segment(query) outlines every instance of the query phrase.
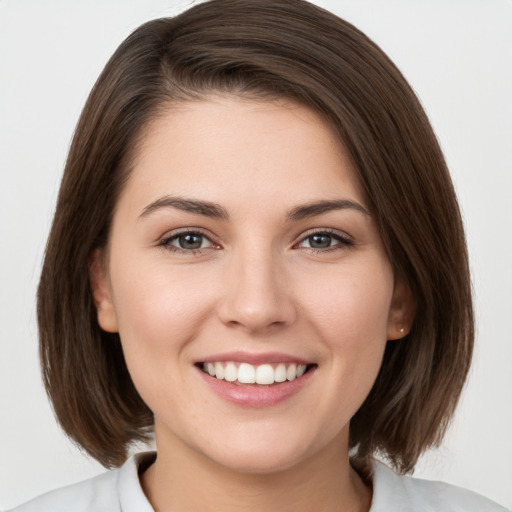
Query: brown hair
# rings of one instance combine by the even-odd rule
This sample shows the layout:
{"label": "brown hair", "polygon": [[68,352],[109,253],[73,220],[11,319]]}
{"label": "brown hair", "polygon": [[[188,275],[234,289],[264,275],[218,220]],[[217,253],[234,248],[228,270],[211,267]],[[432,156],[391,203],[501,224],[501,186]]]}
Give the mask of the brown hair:
{"label": "brown hair", "polygon": [[64,173],[38,291],[38,315],[43,378],[56,415],[66,433],[104,466],[117,466],[124,461],[129,443],[149,438],[154,417],[137,392],[127,371],[118,336],[99,329],[89,283],[88,266],[92,252],[106,243],[117,198],[130,170],[130,163],[144,128],[169,102],[206,98],[211,92],[292,98],[319,112],[334,127],[351,156],[368,197],[395,272],[406,280],[414,297],[416,313],[412,329],[404,339],[388,342],[380,372],[369,396],[351,421],[350,440],[354,464],[364,464],[376,451],[389,459],[401,472],[410,471],[424,449],[439,443],[456,405],[470,365],[473,341],[473,317],[467,255],[461,218],[451,180],[439,145],[419,101],[397,68],[377,46],[352,25],[330,13],[301,0],[214,0],[195,6],[175,18],[152,20],[131,33],[110,59],[89,96],[76,129]]}

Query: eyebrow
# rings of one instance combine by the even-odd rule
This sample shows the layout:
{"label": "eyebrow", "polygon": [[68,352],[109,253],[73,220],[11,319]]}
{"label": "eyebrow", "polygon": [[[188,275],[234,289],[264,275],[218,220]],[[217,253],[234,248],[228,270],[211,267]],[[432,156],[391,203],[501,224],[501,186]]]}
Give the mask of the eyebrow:
{"label": "eyebrow", "polygon": [[162,208],[167,208],[171,207],[179,210],[202,215],[208,217],[226,220],[229,218],[227,210],[220,205],[216,203],[208,201],[187,199],[173,196],[164,196],[146,206],[140,215],[139,220]]}
{"label": "eyebrow", "polygon": [[[229,215],[226,209],[217,203],[203,200],[186,199],[174,196],[163,196],[145,207],[139,217],[141,219],[162,208],[175,208],[179,210],[197,214],[212,218],[224,220],[229,219]],[[286,218],[289,221],[296,221],[319,215],[330,211],[348,209],[355,210],[365,215],[370,216],[369,212],[364,206],[357,202],[346,199],[340,199],[336,200],[323,200],[309,203],[295,207],[287,213]]]}
{"label": "eyebrow", "polygon": [[331,211],[337,210],[352,209],[364,214],[365,215],[370,216],[369,211],[364,206],[357,202],[346,199],[338,199],[336,200],[323,200],[302,205],[292,209],[287,215],[286,218],[290,221],[296,221],[315,216]]}

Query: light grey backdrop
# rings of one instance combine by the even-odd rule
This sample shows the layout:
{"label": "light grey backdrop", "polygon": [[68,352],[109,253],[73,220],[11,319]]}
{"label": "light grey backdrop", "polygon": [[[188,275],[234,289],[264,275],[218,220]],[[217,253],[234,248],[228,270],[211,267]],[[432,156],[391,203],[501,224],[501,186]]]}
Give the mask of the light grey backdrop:
{"label": "light grey backdrop", "polygon": [[[512,276],[512,170],[511,159],[512,121],[512,2],[508,0],[327,0],[317,3],[332,10],[364,30],[393,58],[416,90],[430,116],[452,171],[467,225],[478,320],[477,352],[471,378],[455,421],[443,447],[423,458],[415,475],[444,480],[474,489],[512,508],[512,336],[510,331]],[[104,469],[78,452],[59,432],[41,386],[38,367],[34,296],[44,247],[69,140],[85,98],[108,57],[127,34],[147,19],[174,14],[193,2],[166,0],[93,0],[0,0],[0,483],[0,509],[9,508],[48,489],[88,477]]]}

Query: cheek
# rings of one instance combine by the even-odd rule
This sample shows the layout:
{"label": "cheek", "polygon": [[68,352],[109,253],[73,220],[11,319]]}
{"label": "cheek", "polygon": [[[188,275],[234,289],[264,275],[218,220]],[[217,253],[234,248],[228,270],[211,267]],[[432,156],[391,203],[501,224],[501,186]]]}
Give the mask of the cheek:
{"label": "cheek", "polygon": [[127,362],[135,371],[142,361],[152,362],[158,368],[179,354],[203,327],[211,309],[215,303],[211,296],[211,291],[204,281],[203,276],[193,272],[186,273],[182,268],[170,268],[166,265],[129,260],[118,265],[112,273],[112,286],[115,291],[114,301],[123,348]]}
{"label": "cheek", "polygon": [[369,393],[381,366],[383,354],[387,341],[387,328],[389,312],[393,291],[393,275],[389,268],[377,262],[373,267],[369,267],[364,271],[356,272],[351,269],[340,270],[337,274],[332,274],[322,287],[313,288],[317,291],[310,295],[308,306],[315,329],[327,349],[327,353],[324,363],[333,377],[331,381],[331,396],[344,396],[344,401],[336,401],[338,412],[343,419],[354,414]]}
{"label": "cheek", "polygon": [[307,297],[306,306],[317,327],[322,330],[324,337],[336,345],[338,341],[351,347],[361,349],[370,344],[385,342],[390,308],[393,291],[393,275],[391,269],[382,262],[378,261],[373,264],[360,268],[349,266],[333,270],[321,279],[311,279],[303,284],[302,296]]}
{"label": "cheek", "polygon": [[122,347],[128,369],[137,390],[148,406],[157,414],[167,410],[181,410],[186,407],[180,394],[169,393],[169,389],[182,389],[189,373],[190,359],[187,355],[190,347],[201,331],[205,328],[213,300],[201,276],[187,275],[182,269],[177,271],[157,265],[150,265],[126,261],[123,265],[119,264],[112,274],[112,286],[115,291],[114,299]]}

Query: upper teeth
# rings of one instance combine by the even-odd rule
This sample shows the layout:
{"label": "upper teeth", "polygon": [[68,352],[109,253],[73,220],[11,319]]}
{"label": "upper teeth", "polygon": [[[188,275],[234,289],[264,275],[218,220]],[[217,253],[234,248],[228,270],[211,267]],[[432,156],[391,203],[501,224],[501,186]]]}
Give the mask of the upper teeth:
{"label": "upper teeth", "polygon": [[294,380],[305,373],[307,365],[303,364],[288,364],[280,363],[275,368],[270,364],[264,364],[256,366],[246,363],[241,363],[237,366],[234,362],[220,363],[222,362],[210,362],[203,364],[203,370],[208,373],[213,377],[231,382],[237,381],[244,384],[258,384],[267,385]]}

